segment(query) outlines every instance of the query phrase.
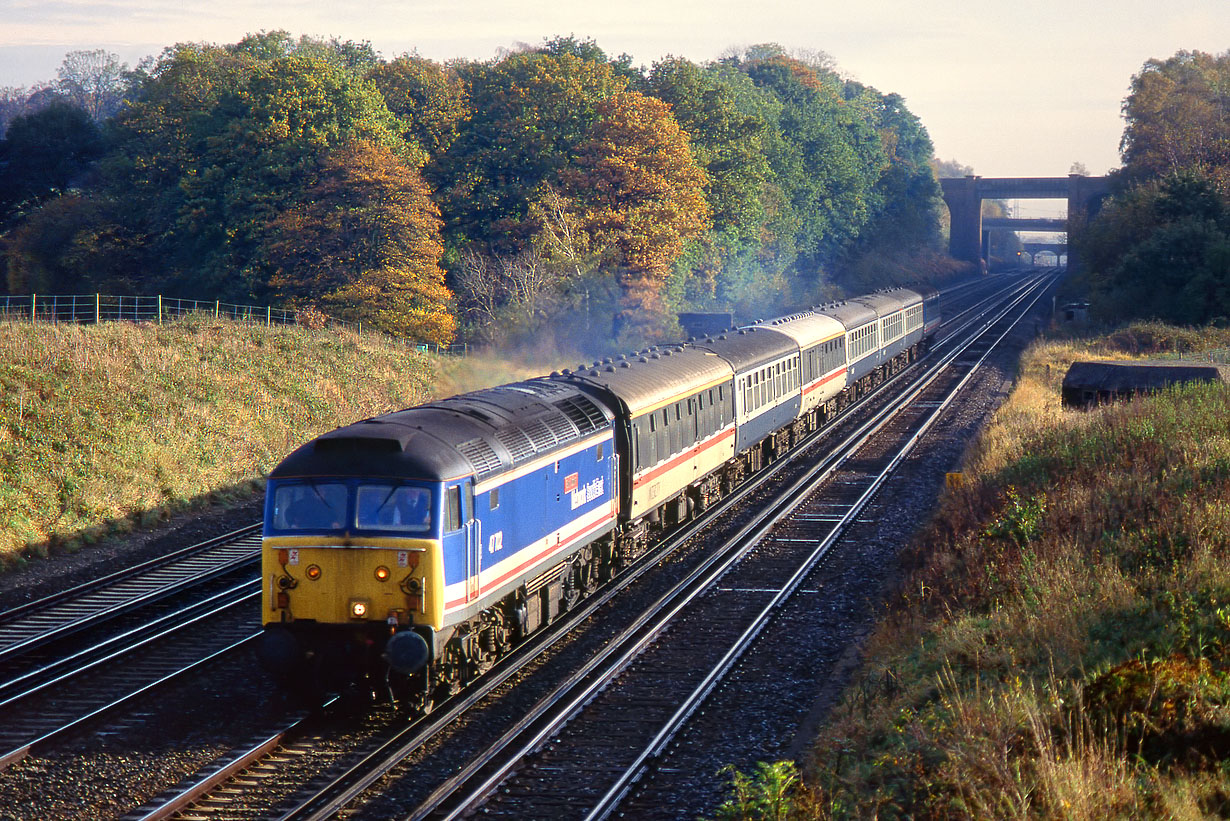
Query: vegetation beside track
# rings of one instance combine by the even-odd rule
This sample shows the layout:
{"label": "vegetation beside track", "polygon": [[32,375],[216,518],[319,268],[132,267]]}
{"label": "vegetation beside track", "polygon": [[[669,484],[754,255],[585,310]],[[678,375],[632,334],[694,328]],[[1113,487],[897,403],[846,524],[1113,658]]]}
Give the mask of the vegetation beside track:
{"label": "vegetation beside track", "polygon": [[159,325],[116,322],[93,325],[0,322],[0,569],[63,548],[73,550],[108,534],[155,522],[178,510],[247,498],[261,490],[261,477],[297,444],[339,425],[443,395],[528,374],[528,369],[474,360],[444,361],[382,336],[249,324],[201,316]]}
{"label": "vegetation beside track", "polygon": [[910,573],[866,647],[865,664],[829,718],[799,787],[768,768],[737,781],[721,818],[800,817],[1208,817],[1230,813],[1230,503],[1230,386],[1189,386],[1087,412],[1063,410],[1059,389],[1069,362],[1085,357],[1114,358],[1226,346],[1226,330],[1191,331],[1140,323],[1094,341],[1053,340],[1036,343],[1025,355],[1015,390],[967,456],[963,486],[951,489],[909,555]]}

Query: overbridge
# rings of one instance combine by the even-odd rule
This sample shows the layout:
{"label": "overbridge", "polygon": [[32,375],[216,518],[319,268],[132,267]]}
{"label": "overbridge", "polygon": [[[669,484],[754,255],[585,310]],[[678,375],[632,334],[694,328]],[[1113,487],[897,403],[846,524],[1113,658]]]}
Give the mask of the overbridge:
{"label": "overbridge", "polygon": [[[1044,231],[1067,232],[1070,220],[1094,216],[1109,191],[1107,177],[1091,177],[1079,174],[1070,174],[1066,177],[1004,178],[985,178],[974,175],[940,180],[944,199],[951,213],[949,253],[956,258],[980,265],[987,257],[989,231],[996,229],[1019,231]],[[1042,219],[982,218],[982,203],[983,199],[1067,199],[1068,215],[1066,219]],[[1069,254],[1068,268],[1074,268],[1074,261]]]}

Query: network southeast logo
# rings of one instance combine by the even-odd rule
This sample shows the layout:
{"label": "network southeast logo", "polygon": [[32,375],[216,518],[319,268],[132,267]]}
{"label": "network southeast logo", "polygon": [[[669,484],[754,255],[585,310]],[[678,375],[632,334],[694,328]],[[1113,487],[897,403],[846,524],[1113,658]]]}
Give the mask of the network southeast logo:
{"label": "network southeast logo", "polygon": [[587,503],[602,497],[604,493],[604,477],[597,477],[585,485],[578,488],[571,492],[571,509],[575,510],[579,507]]}

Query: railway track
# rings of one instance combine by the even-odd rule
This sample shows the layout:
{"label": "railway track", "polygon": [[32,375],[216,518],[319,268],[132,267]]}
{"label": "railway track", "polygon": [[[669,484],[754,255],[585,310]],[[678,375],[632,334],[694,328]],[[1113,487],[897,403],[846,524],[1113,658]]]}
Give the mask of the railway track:
{"label": "railway track", "polygon": [[[566,635],[567,624],[560,624],[488,675],[474,690],[403,730],[380,735],[345,756],[313,761],[314,751],[290,746],[275,747],[272,752],[267,744],[254,744],[249,751],[237,750],[226,758],[227,775],[236,774],[219,789],[219,776],[211,769],[200,773],[127,817],[155,818],[168,817],[192,805],[191,817],[257,817],[312,818],[327,817],[357,801],[372,785],[387,779],[407,762],[419,761],[423,750],[445,728],[495,694],[508,689],[507,681]],[[690,540],[695,529],[678,534],[635,571],[637,575],[660,563],[666,563],[672,549]],[[585,610],[576,612],[571,622],[581,622],[620,592],[614,589],[585,601]],[[425,802],[423,814],[439,811],[451,797],[464,792],[464,787],[446,789],[442,799]],[[271,789],[272,770],[283,773],[281,786]],[[246,801],[241,797],[248,791],[260,791],[260,798]],[[732,497],[724,501],[724,509],[737,504],[740,500]],[[969,324],[971,320],[957,315],[952,324]],[[814,513],[817,522],[829,518],[831,513]],[[758,486],[745,488],[744,495],[754,495]],[[646,613],[662,609],[659,604],[644,609]],[[629,574],[620,585],[629,584],[636,576]],[[321,779],[318,774],[331,771],[337,774]],[[937,345],[937,354],[949,346]],[[784,467],[784,462],[774,466],[775,471]],[[592,668],[579,676],[593,675]]]}
{"label": "railway track", "polygon": [[0,736],[0,771],[36,751],[48,747],[82,727],[170,682],[187,675],[251,640],[254,635],[247,612],[260,593],[251,571],[259,556],[259,527],[248,527],[130,568],[0,614]]}
{"label": "railway track", "polygon": [[[928,378],[884,409],[765,512],[748,534],[729,540],[717,554],[722,558],[643,617],[617,644],[609,645],[584,674],[540,703],[540,708],[437,790],[408,815],[412,818],[456,818],[481,808],[485,818],[540,816],[606,818],[613,814],[641,778],[663,757],[670,743],[769,625],[779,610],[796,595],[815,568],[864,512],[886,481],[953,400],[1004,333],[995,328],[1018,304],[1032,305],[1042,288],[1020,295],[976,339],[993,338],[980,354],[974,341],[950,352]],[[901,444],[886,450],[876,439],[886,434]],[[869,458],[861,454],[869,444],[880,450]]]}

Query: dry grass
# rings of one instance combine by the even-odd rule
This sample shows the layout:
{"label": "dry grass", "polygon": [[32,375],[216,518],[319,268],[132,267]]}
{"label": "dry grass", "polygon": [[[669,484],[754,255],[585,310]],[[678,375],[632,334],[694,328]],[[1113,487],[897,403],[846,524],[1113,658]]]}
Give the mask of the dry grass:
{"label": "dry grass", "polygon": [[966,458],[967,484],[950,493],[914,551],[912,575],[868,646],[866,667],[820,742],[808,777],[820,816],[1077,818],[1204,817],[1230,812],[1230,653],[1230,395],[1228,386],[1192,386],[1086,413],[1061,409],[1058,389],[1069,362],[1080,357],[1115,358],[1181,347],[1224,347],[1223,332],[1202,339],[1193,332],[1152,325],[1133,327],[1096,342],[1071,340],[1040,343],[1027,354],[1013,395]]}
{"label": "dry grass", "polygon": [[[114,323],[92,326],[0,322],[0,566],[62,547],[74,549],[105,534],[158,519],[176,510],[258,492],[262,476],[292,449],[314,435],[361,418],[414,404],[432,396],[440,361],[380,337],[192,318],[163,325]],[[501,370],[478,359],[447,365],[452,376],[445,393],[457,384],[475,388],[498,380]]]}

